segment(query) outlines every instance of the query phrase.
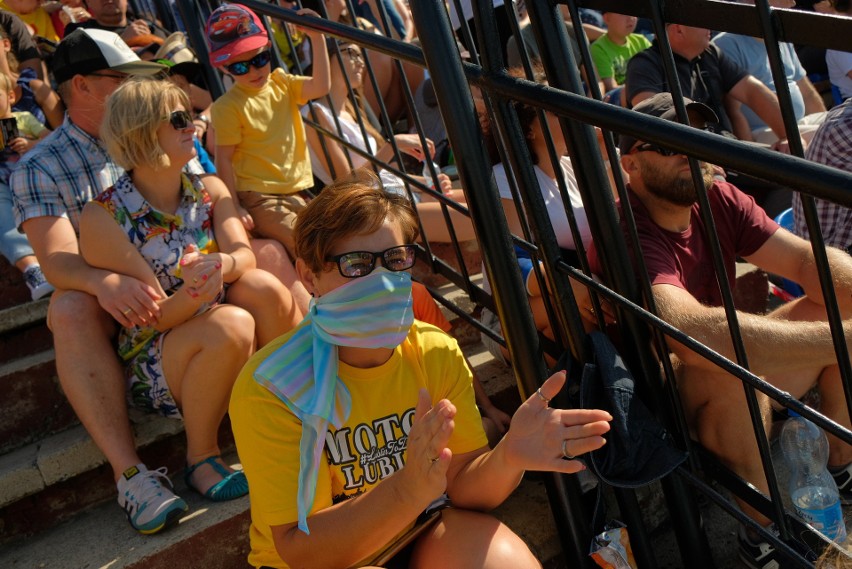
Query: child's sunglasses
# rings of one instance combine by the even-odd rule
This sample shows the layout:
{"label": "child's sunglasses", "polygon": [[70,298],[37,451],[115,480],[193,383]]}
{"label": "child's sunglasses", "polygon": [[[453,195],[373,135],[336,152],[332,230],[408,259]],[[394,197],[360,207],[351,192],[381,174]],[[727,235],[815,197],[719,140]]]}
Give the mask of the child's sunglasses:
{"label": "child's sunglasses", "polygon": [[185,130],[192,125],[192,116],[186,111],[182,110],[178,110],[171,113],[168,120],[170,124],[175,130],[180,131]]}
{"label": "child's sunglasses", "polygon": [[270,50],[266,50],[259,53],[250,60],[232,63],[224,66],[229,73],[235,76],[241,76],[247,74],[252,66],[259,69],[270,63],[271,58],[271,54]]}

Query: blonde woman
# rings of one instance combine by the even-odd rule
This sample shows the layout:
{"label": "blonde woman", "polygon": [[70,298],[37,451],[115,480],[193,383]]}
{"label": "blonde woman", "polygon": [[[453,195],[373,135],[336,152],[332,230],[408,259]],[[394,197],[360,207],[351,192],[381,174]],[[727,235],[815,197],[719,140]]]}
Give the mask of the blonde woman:
{"label": "blonde woman", "polygon": [[[290,329],[302,317],[285,287],[270,274],[255,268],[255,260],[227,188],[213,176],[203,178],[183,173],[183,166],[195,156],[189,101],[183,90],[168,81],[129,79],[108,99],[100,134],[111,157],[128,172],[84,208],[81,220],[80,239],[82,255],[90,265],[138,279],[142,291],[156,299],[162,311],[157,320],[138,303],[126,306],[119,318],[118,352],[125,365],[129,400],[136,406],[184,420],[187,437],[187,485],[216,502],[238,497],[248,492],[245,476],[222,461],[217,442],[217,430],[226,410],[235,376],[258,344],[262,345]],[[148,326],[132,326],[127,316],[136,313]]]}

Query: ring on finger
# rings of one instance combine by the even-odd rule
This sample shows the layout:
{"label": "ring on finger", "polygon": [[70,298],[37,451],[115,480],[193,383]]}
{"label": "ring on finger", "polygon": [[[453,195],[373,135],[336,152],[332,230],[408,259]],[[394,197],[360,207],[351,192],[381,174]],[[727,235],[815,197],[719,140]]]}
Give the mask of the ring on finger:
{"label": "ring on finger", "polygon": [[544,402],[547,407],[548,403],[549,405],[550,399],[544,396],[541,391],[539,387],[536,391],[537,396]]}
{"label": "ring on finger", "polygon": [[570,460],[574,460],[576,457],[568,452],[567,447],[568,439],[563,439],[561,447],[562,454],[565,459]]}
{"label": "ring on finger", "polygon": [[129,307],[127,308],[121,312],[123,314],[121,315],[127,316],[131,311],[132,313],[132,309],[133,308]]}
{"label": "ring on finger", "polygon": [[431,464],[438,462],[439,458],[440,457],[431,458],[427,457],[427,458]]}

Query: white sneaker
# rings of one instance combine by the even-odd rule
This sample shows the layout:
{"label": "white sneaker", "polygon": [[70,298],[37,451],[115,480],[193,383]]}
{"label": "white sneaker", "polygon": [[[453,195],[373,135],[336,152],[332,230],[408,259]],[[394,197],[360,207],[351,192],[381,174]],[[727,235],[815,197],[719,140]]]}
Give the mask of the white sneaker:
{"label": "white sneaker", "polygon": [[24,280],[31,293],[32,300],[37,300],[53,292],[55,289],[46,279],[38,264],[34,264],[26,268],[23,273]]}
{"label": "white sneaker", "polygon": [[171,483],[166,474],[168,470],[164,467],[152,471],[147,469],[142,463],[126,470],[119,479],[117,483],[118,493],[118,503],[125,511],[132,527],[144,535],[153,534],[174,523],[188,508],[187,504],[170,490],[162,485],[158,479],[164,479],[171,487]]}

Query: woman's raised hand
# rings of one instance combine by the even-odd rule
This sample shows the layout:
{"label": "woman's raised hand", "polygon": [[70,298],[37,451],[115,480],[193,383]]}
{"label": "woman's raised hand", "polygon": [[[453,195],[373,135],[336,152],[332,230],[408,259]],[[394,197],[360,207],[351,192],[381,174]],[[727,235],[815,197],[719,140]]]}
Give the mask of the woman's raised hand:
{"label": "woman's raised hand", "polygon": [[549,407],[549,401],[559,393],[566,381],[565,370],[554,374],[532,395],[522,404],[514,415],[509,429],[500,444],[505,446],[506,459],[518,467],[527,470],[554,471],[566,473],[575,473],[585,469],[584,465],[574,458],[601,447],[607,442],[602,436],[610,430],[611,415],[604,410],[570,409],[557,409]]}

